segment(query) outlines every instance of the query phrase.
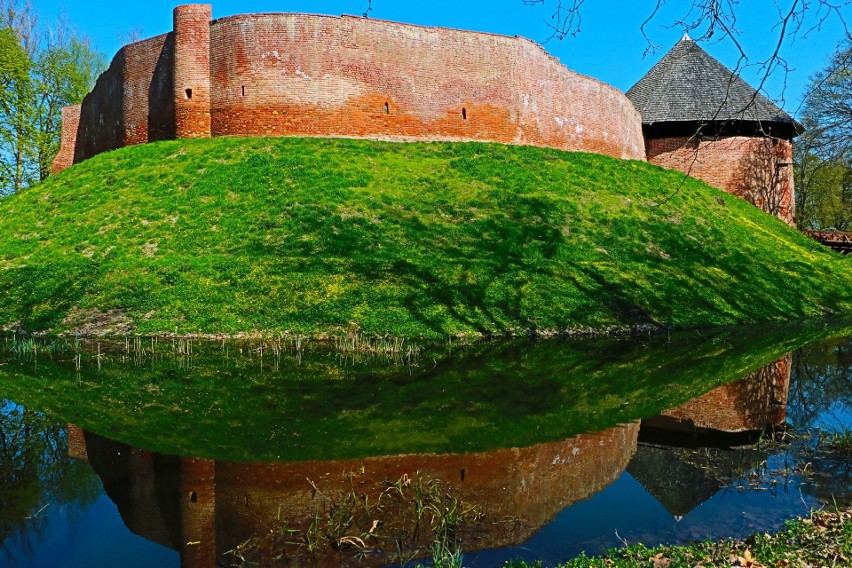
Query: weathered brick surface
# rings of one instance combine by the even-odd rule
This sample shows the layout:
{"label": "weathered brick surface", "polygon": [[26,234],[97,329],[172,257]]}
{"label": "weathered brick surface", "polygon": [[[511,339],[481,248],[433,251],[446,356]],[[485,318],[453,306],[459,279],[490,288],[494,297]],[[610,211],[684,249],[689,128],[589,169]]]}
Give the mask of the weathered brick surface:
{"label": "weathered brick surface", "polygon": [[175,45],[174,34],[169,33],[125,47],[124,102],[123,109],[125,138],[123,146],[175,138],[174,103],[173,89],[174,79]]}
{"label": "weathered brick surface", "polygon": [[679,170],[727,192],[736,195],[777,216],[789,224],[794,225],[794,189],[792,159],[792,143],[787,140],[764,138],[730,136],[708,139],[689,137],[647,139],[646,144],[646,154],[649,162],[667,168]]}
{"label": "weathered brick surface", "polygon": [[52,165],[52,173],[56,173],[70,167],[74,162],[74,154],[80,120],[81,105],[78,105],[63,107],[61,112],[62,122],[62,128],[60,144],[60,149]]}
{"label": "weathered brick surface", "polygon": [[333,17],[298,14],[241,15],[213,22],[211,31],[212,123],[213,135],[311,135],[364,137],[393,140],[479,140],[543,146],[600,153],[623,158],[644,159],[639,115],[621,92],[598,81],[573,73],[529,40],[482,33],[424,27],[352,17]]}
{"label": "weathered brick surface", "polygon": [[107,71],[98,78],[95,88],[84,98],[79,111],[79,125],[76,129],[71,121],[66,125],[63,114],[63,148],[54,164],[54,172],[71,165],[65,157],[72,152],[64,148],[65,140],[74,141],[73,154],[73,164],[100,153],[129,145],[175,138],[172,83],[174,54],[173,34],[165,34],[126,46],[119,51]]}
{"label": "weathered brick surface", "polygon": [[211,6],[204,4],[192,4],[176,7],[173,12],[175,45],[174,92],[176,137],[181,138],[210,137],[210,102],[211,98],[210,67],[211,52],[210,37]]}
{"label": "weathered brick surface", "polygon": [[[82,100],[75,146],[73,163],[77,163],[100,153],[124,146],[124,127],[123,123],[125,54],[127,48],[122,48],[113,59],[108,69],[98,77],[95,88]],[[63,137],[66,127],[63,122]]]}
{"label": "weathered brick surface", "polygon": [[[196,3],[174,8],[174,32],[122,47],[80,108],[80,125],[73,152],[73,163],[115,148],[162,139],[230,135],[290,135],[360,137],[389,140],[479,140],[594,152],[622,158],[645,159],[640,116],[624,94],[611,86],[570,71],[531,40],[465,31],[424,27],[362,18],[287,14],[241,15],[210,22],[211,6]],[[57,170],[69,166],[68,149],[56,163]],[[69,144],[73,123],[67,123]]]}

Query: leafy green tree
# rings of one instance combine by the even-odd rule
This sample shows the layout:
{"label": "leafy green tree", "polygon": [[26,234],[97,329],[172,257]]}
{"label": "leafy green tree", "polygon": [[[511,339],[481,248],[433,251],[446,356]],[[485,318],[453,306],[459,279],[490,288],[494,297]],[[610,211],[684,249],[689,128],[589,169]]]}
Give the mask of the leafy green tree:
{"label": "leafy green tree", "polygon": [[796,170],[796,192],[797,222],[801,228],[818,229],[852,230],[852,40],[848,39],[841,44],[824,69],[813,77],[803,104],[803,115],[802,122],[806,130],[794,146],[794,163]]}
{"label": "leafy green tree", "polygon": [[2,89],[0,96],[0,158],[0,192],[19,191],[29,179],[28,157],[31,153],[31,137],[32,131],[30,127],[32,82],[30,77],[31,63],[28,55],[12,28],[2,28],[0,32],[0,85]]}
{"label": "leafy green tree", "polygon": [[40,25],[36,13],[29,3],[21,4],[16,0],[0,0],[0,80],[3,84],[3,92],[0,96],[0,195],[21,191],[25,187],[50,175],[52,162],[59,148],[61,132],[61,110],[63,106],[79,103],[92,86],[98,74],[105,68],[106,58],[98,52],[64,20],[60,20],[48,28]]}
{"label": "leafy green tree", "polygon": [[53,160],[59,150],[61,131],[61,110],[63,106],[79,103],[92,88],[97,77],[105,67],[106,61],[103,55],[93,50],[87,41],[72,34],[68,39],[62,38],[39,53],[33,65],[34,94],[36,95],[34,112],[35,126],[34,138],[39,179],[43,180],[50,175]]}

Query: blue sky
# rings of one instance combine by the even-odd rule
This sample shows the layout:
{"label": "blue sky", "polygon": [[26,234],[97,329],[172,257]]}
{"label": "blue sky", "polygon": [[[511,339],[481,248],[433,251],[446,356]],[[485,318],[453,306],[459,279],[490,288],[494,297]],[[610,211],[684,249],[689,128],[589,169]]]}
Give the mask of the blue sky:
{"label": "blue sky", "polygon": [[[486,2],[435,0],[424,2],[374,0],[370,17],[418,24],[484,31],[508,35],[521,35],[543,43],[546,49],[572,70],[592,76],[626,91],[683,36],[683,28],[670,25],[685,16],[689,0],[670,0],[664,10],[648,28],[649,36],[661,49],[645,56],[648,45],[640,30],[640,23],[647,18],[656,0],[586,0],[582,7],[582,24],[579,36],[545,42],[549,35],[548,22],[555,0],[545,0],[543,6],[526,6],[522,0],[493,0]],[[159,0],[136,2],[76,0],[36,0],[34,5],[45,21],[54,20],[61,11],[111,59],[130,32],[139,32],[143,38],[170,31],[172,9],[179,2]],[[765,85],[764,93],[792,113],[796,113],[810,76],[824,65],[844,32],[838,18],[831,18],[825,25],[792,43],[785,44],[782,52],[792,70],[788,73],[775,73]],[[779,34],[773,27],[778,20],[776,3],[788,6],[793,0],[745,0],[738,5],[738,27],[743,31],[739,39],[751,61],[761,61],[773,50]],[[245,0],[212,2],[214,18],[240,13],[263,12],[303,12],[327,14],[363,14],[368,0]],[[731,41],[701,43],[708,52],[730,68],[737,64],[738,52]],[[758,69],[745,69],[744,78],[756,86]],[[852,7],[848,7],[845,14],[852,22]]]}

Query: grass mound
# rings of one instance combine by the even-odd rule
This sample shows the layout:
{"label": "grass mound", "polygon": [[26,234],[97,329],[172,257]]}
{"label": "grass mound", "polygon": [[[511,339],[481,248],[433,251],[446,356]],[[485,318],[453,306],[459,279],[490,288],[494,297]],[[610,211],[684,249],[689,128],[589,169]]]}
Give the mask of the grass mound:
{"label": "grass mound", "polygon": [[852,312],[852,267],[847,261],[748,204],[680,174],[643,163],[545,149],[484,144],[398,144],[348,140],[215,138],[140,145],[97,156],[0,203],[0,323],[36,330],[234,333],[252,331],[316,334],[356,328],[366,333],[435,338],[466,334],[650,324],[683,327],[776,320]]}

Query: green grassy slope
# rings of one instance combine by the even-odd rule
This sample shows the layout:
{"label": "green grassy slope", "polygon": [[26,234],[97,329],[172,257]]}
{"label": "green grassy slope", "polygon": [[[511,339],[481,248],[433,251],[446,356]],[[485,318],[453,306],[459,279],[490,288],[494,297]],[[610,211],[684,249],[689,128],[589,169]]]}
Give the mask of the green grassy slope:
{"label": "green grassy slope", "polygon": [[429,337],[486,332],[564,329],[568,327],[649,324],[693,326],[782,319],[852,312],[852,264],[744,202],[672,172],[642,163],[534,148],[481,144],[396,144],[348,140],[219,138],[143,145],[101,155],[76,166],[23,193],[0,202],[0,323],[60,331],[93,320],[142,332],[232,333],[246,331],[317,333],[356,328],[368,333]]}

